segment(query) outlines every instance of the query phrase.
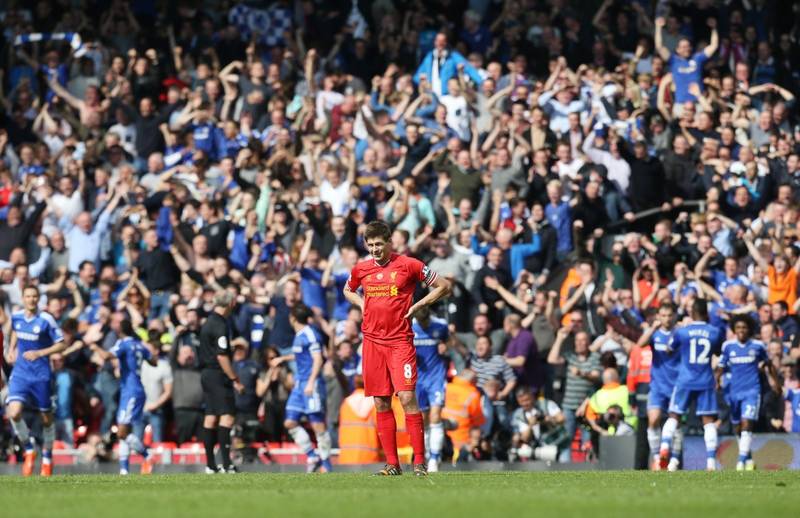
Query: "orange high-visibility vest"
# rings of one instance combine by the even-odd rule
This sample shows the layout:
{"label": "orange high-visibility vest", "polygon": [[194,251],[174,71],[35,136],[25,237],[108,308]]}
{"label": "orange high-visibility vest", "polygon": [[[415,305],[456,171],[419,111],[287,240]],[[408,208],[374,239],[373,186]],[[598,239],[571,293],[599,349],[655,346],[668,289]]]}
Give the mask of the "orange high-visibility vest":
{"label": "orange high-visibility vest", "polygon": [[[559,299],[559,307],[563,307],[569,298],[570,293],[569,293],[572,288],[578,288],[581,284],[581,279],[576,269],[574,268],[570,268],[560,288]],[[562,326],[568,326],[570,318],[569,313],[562,315],[562,320],[561,322]]]}
{"label": "orange high-visibility vest", "polygon": [[631,349],[628,365],[627,381],[626,382],[630,393],[635,393],[637,385],[650,382],[650,376],[652,360],[652,348],[648,344],[642,347],[636,346]]}
{"label": "orange high-visibility vest", "polygon": [[[339,443],[340,449],[339,464],[367,464],[380,462],[380,448],[376,425],[375,409],[371,398],[365,397],[363,389],[357,389],[344,400],[340,408],[339,427]],[[363,407],[367,404],[366,400],[369,400],[370,411],[365,417],[363,414]],[[362,408],[361,414],[356,410]]]}
{"label": "orange high-visibility vest", "polygon": [[461,447],[469,442],[469,435],[472,428],[480,427],[485,421],[481,406],[481,395],[477,388],[470,382],[456,375],[451,383],[447,383],[445,394],[445,403],[442,413],[442,417],[453,421],[457,423],[457,428],[446,432],[453,443],[454,450],[458,451]]}

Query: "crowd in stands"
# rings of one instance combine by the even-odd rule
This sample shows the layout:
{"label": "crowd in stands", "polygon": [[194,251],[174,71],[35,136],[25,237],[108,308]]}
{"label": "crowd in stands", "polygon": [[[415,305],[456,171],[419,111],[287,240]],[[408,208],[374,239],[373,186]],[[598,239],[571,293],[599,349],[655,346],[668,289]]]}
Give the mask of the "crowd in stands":
{"label": "crowd in stands", "polygon": [[[42,0],[6,3],[0,12],[0,319],[7,340],[11,313],[21,308],[23,286],[35,283],[42,293],[41,306],[61,325],[68,348],[52,360],[58,439],[70,445],[102,445],[114,430],[119,383],[115,368],[91,350],[112,348],[124,319],[162,353],[157,365],[141,367],[147,398],[145,417],[154,441],[188,442],[199,436],[203,413],[197,353],[199,330],[219,290],[233,292],[234,367],[246,390],[236,398],[238,433],[243,442],[285,440],[283,409],[293,383],[292,364],[274,360],[291,350],[290,309],[301,301],[314,310],[315,324],[326,338],[327,425],[336,433],[342,415],[370,409],[360,389],[360,313],[341,294],[352,267],[367,254],[362,234],[367,223],[378,218],[391,224],[394,250],[419,258],[454,284],[454,294],[433,310],[449,326],[439,351],[451,359],[444,414],[454,456],[462,461],[550,458],[570,462],[576,430],[589,451],[593,436],[641,433],[649,377],[639,340],[663,304],[673,304],[681,322],[696,298],[707,299],[711,322],[724,331],[732,314],[750,313],[788,392],[798,388],[800,233],[800,126],[795,103],[800,91],[800,9],[789,0],[571,2],[566,0],[312,0],[172,2]],[[800,431],[800,409],[766,389],[757,431]],[[4,456],[14,451],[10,428],[2,423],[0,446]],[[2,377],[7,378],[15,360],[7,356]],[[723,410],[719,429],[731,430]]]}

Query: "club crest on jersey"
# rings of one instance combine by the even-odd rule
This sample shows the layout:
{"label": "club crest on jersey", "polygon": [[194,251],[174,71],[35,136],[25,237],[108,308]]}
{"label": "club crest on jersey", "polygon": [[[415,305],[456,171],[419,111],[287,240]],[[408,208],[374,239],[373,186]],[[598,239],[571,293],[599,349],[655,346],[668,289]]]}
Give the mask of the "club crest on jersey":
{"label": "club crest on jersey", "polygon": [[397,280],[396,279],[397,273],[396,271],[392,271],[391,273],[390,271],[390,279],[393,281]]}
{"label": "club crest on jersey", "polygon": [[40,332],[40,327],[38,326],[34,326],[33,328],[33,332],[37,334]]}

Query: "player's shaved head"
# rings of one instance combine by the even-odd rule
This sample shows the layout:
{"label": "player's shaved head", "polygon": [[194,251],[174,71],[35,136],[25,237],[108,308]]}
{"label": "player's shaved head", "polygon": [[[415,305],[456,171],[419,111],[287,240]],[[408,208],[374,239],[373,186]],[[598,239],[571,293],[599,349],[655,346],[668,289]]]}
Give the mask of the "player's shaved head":
{"label": "player's shaved head", "polygon": [[692,303],[691,315],[694,320],[699,321],[707,321],[708,317],[708,310],[706,301],[703,299],[697,299]]}

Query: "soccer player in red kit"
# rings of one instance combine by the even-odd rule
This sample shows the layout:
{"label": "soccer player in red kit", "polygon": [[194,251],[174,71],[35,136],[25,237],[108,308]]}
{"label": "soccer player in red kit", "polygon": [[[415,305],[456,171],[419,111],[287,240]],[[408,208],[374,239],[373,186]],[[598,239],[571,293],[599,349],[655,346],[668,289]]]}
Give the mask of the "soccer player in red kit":
{"label": "soccer player in red kit", "polygon": [[[386,456],[387,465],[375,475],[401,475],[396,443],[396,424],[391,405],[392,394],[396,393],[404,409],[407,431],[410,435],[414,456],[413,462],[414,475],[427,476],[425,460],[423,418],[418,406],[415,391],[417,378],[416,351],[413,344],[412,317],[418,309],[432,304],[451,293],[450,283],[439,276],[419,260],[393,253],[390,244],[391,231],[388,225],[380,220],[367,224],[364,237],[371,258],[360,262],[352,269],[350,277],[344,288],[344,295],[353,304],[363,308],[363,330],[362,367],[366,396],[374,396],[377,413],[378,436]],[[424,298],[413,304],[413,296],[418,281],[433,289]],[[362,287],[363,297],[356,291]]]}

